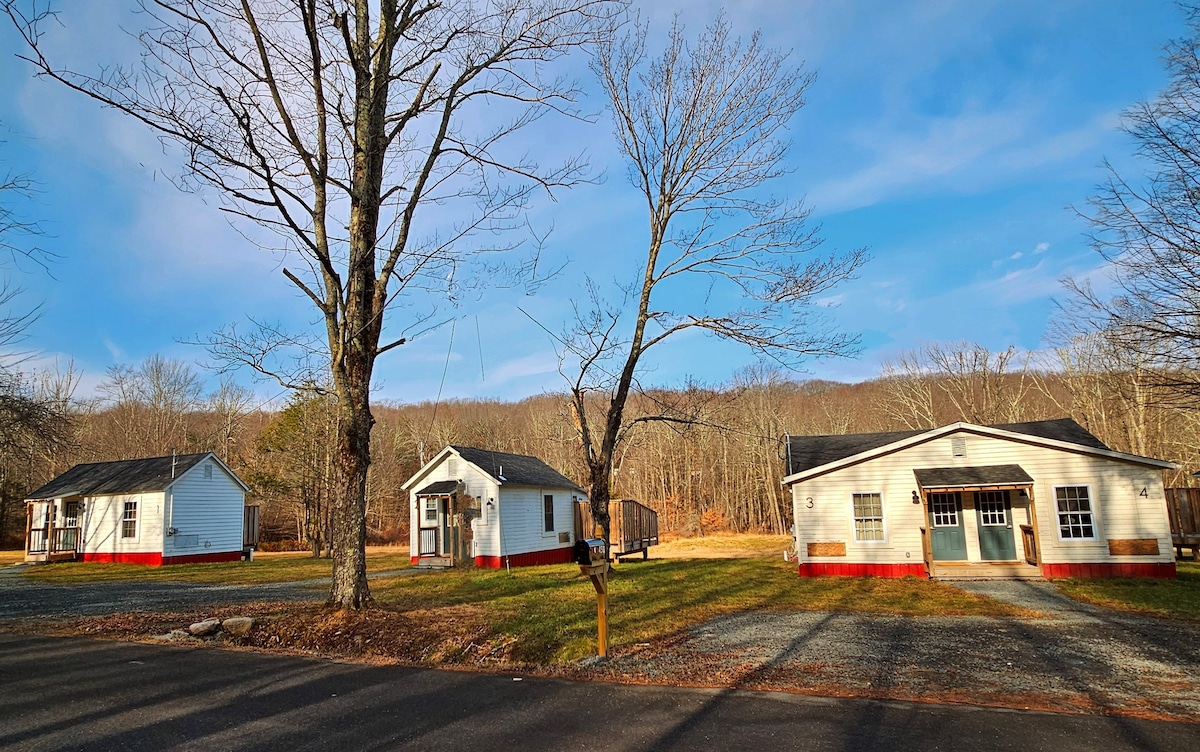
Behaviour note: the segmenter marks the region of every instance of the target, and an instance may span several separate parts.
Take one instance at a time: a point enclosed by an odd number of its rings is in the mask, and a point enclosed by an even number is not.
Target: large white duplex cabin
[[[931,430],[833,436],[788,436],[788,474],[782,481],[793,497],[795,544],[801,576],[854,575],[941,577],[1176,577],[1161,471],[1177,467],[1171,462],[1113,451],[1073,420],[1065,419],[987,426],[959,422]]]

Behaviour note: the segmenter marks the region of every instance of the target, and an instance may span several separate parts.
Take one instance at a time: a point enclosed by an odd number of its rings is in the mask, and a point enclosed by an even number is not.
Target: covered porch
[[[1018,465],[1005,465],[915,469],[918,491],[914,491],[914,501],[922,504],[924,525],[921,529],[922,551],[927,573],[931,579],[1042,579],[1042,574],[1033,478]]]
[[[457,480],[437,481],[416,492],[418,529],[418,547],[415,557],[415,566],[443,568],[473,562],[473,531],[470,522],[480,516],[479,501],[465,494]]]
[[[83,502],[79,497],[69,498],[27,501],[26,505],[27,519],[24,558],[25,562],[39,562],[44,563],[77,560],[80,547],[80,531],[79,518]]]

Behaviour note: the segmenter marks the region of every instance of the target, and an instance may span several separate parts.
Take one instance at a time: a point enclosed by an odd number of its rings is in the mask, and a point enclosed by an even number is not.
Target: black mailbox
[[[603,539],[578,539],[573,547],[574,562],[582,566],[589,566],[593,564],[604,562],[606,560],[604,543]]]

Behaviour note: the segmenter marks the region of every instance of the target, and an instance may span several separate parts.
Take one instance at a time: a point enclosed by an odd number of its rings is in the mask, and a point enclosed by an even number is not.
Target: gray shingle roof
[[[429,495],[442,495],[454,492],[459,482],[455,480],[445,480],[432,483],[417,491],[416,495],[420,496]]]
[[[508,484],[556,488],[569,488],[583,492],[582,488],[565,476],[555,470],[540,459],[532,456],[507,453],[462,446],[451,446],[455,451],[466,460],[493,476]]]
[[[913,470],[921,488],[947,488],[988,486],[1021,485],[1034,482],[1032,477],[1017,464],[989,466],[929,468]]]
[[[928,429],[896,432],[818,436],[790,436],[788,441],[789,475],[795,474],[908,438],[928,433]],[[1106,445],[1069,417],[1052,420],[996,425],[990,427],[1037,437],[1061,441],[1098,449],[1109,449]]]
[[[32,500],[59,498],[70,495],[94,496],[148,492],[162,490],[175,479],[210,454],[200,453],[171,456],[76,465],[31,493],[26,498]]]

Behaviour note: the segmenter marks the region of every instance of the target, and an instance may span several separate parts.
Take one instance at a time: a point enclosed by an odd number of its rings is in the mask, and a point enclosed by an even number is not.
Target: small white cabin
[[[836,575],[912,576],[942,578],[1176,577],[1162,473],[1174,463],[1113,451],[1073,420],[1065,419],[990,426],[958,423],[931,430],[833,436],[788,436],[788,473],[781,483],[792,491],[795,547],[801,576]]]
[[[412,563],[419,566],[450,566],[465,561],[491,568],[571,562],[575,525],[575,503],[587,499],[584,489],[536,457],[460,446],[447,446],[402,486],[410,495],[410,540]]]
[[[76,465],[27,496],[26,561],[77,560],[155,565],[239,560],[257,538],[257,507],[245,507],[246,484],[212,453],[202,453]]]

